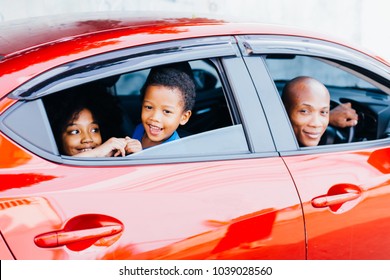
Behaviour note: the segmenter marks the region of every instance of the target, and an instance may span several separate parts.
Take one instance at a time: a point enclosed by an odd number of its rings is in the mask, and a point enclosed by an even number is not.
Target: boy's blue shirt
[[[145,132],[144,128],[142,124],[143,123],[141,123],[137,125],[134,132],[132,136],[133,139],[137,139],[138,140],[142,143],[142,138]],[[174,131],[174,132],[168,139],[163,142],[164,143],[170,142],[181,138],[179,136],[177,132],[178,131]]]

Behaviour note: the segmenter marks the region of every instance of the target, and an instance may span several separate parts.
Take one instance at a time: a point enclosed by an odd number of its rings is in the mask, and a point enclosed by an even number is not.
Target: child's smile
[[[141,116],[143,125],[145,130],[145,134],[142,140],[142,145],[144,148],[160,144],[166,140],[175,132],[179,125],[183,125],[188,121],[190,113],[184,112],[184,102],[181,93],[177,88],[173,89],[169,87],[157,85],[152,85],[147,88],[143,102],[142,112]]]

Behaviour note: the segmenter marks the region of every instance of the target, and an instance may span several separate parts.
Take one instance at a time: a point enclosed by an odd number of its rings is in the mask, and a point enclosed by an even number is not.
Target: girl
[[[121,124],[122,118],[120,110],[112,96],[102,87],[94,85],[86,85],[75,88],[70,92],[64,93],[59,93],[46,97],[45,104],[58,148],[61,154],[80,157],[100,157],[123,156],[127,154],[136,152],[142,149],[140,142],[129,137],[117,138],[109,136],[114,135],[122,135],[121,128]]]

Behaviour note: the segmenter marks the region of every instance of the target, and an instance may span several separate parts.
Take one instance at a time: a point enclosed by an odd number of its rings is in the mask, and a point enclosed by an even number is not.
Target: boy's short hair
[[[161,67],[156,67],[151,70],[145,83],[141,90],[141,100],[145,99],[144,98],[147,87],[153,85],[157,85],[179,90],[181,92],[184,102],[184,111],[191,110],[195,103],[196,92],[195,91],[195,85],[193,79],[186,73],[178,69],[167,66],[159,66]]]

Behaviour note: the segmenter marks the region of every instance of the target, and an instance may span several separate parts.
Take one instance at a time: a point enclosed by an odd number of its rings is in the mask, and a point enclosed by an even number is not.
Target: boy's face
[[[72,120],[66,125],[65,130],[62,134],[62,141],[64,153],[69,156],[73,156],[79,153],[87,151],[93,149],[101,144],[102,140],[100,132],[99,125],[95,122],[91,113],[88,109],[84,109],[79,113],[78,117]]]
[[[171,136],[178,127],[180,125],[186,124],[191,115],[191,110],[184,111],[184,101],[181,92],[175,88],[174,89],[163,86],[147,86],[143,102],[141,118],[146,133],[147,139],[142,140],[143,147],[153,146],[160,144]]]

